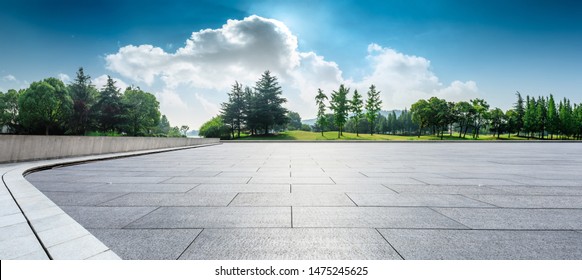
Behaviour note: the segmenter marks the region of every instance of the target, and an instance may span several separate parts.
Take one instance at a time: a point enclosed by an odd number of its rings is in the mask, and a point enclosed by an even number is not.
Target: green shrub
[[[230,129],[223,122],[221,116],[216,116],[202,125],[199,131],[199,135],[208,138],[220,138],[221,140],[225,140],[230,139]]]

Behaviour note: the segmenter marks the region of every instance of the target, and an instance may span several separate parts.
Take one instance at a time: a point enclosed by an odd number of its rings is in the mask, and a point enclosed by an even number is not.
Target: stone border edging
[[[221,143],[211,143],[191,146],[90,156],[53,160],[30,162],[0,166],[2,181],[0,188],[0,204],[2,208],[0,219],[0,230],[8,233],[0,235],[0,259],[69,259],[78,260],[83,259],[120,260],[119,256],[112,251],[29,182],[25,179],[24,175],[37,171],[59,166],[150,154],[216,145]]]

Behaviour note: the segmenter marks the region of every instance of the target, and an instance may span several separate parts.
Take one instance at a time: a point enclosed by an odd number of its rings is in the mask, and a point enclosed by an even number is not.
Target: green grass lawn
[[[440,140],[440,137],[432,135],[424,135],[419,138],[415,136],[387,135],[376,134],[372,135],[368,134],[361,134],[357,137],[355,133],[350,133],[344,132],[341,138],[337,137],[337,131],[332,131],[324,132],[323,137],[320,132],[292,131],[285,131],[287,132],[282,132],[275,135],[263,136],[250,136],[246,135],[234,140],[341,140],[371,140],[388,141],[392,140],[405,141],[428,140]],[[492,141],[499,140],[497,141],[510,140],[528,140],[524,137],[518,137],[512,134],[511,138],[507,138],[507,133],[498,139],[492,135],[481,135],[479,139],[474,139],[467,134],[467,138],[444,135],[443,140],[461,140],[472,141],[479,140]]]

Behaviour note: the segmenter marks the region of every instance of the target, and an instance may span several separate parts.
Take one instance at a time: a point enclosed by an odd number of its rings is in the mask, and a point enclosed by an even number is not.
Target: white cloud
[[[62,73],[59,73],[58,76],[59,80],[60,80],[64,83],[69,83],[67,82],[71,81],[70,76],[66,74]]]
[[[453,81],[450,85],[446,86],[441,83],[435,73],[430,70],[430,61],[425,58],[417,56],[403,54],[393,49],[382,47],[376,44],[370,44],[368,47],[368,54],[367,58],[370,64],[372,71],[361,80],[356,82],[350,80],[349,84],[365,92],[370,85],[374,84],[381,93],[385,108],[401,108],[408,107],[419,99],[434,96],[447,99],[449,101],[456,101],[476,97],[478,90],[476,83],[472,81],[463,82],[459,81]]]
[[[198,93],[195,93],[195,97],[200,103],[205,111],[212,116],[218,115],[220,111],[219,106],[207,100],[205,97]]]
[[[103,88],[107,83],[107,80],[108,76],[104,74],[92,80],[93,86],[94,84],[97,89],[99,89]],[[127,83],[126,83],[120,79],[112,77],[112,78],[115,82],[115,86],[120,89],[121,93],[122,92],[128,87]]]
[[[195,127],[219,112],[218,104],[227,98],[226,93],[235,80],[251,87],[264,70],[270,70],[278,77],[291,110],[299,112],[305,119],[315,115],[314,97],[320,87],[328,94],[342,83],[365,94],[370,84],[374,83],[381,92],[385,109],[407,107],[420,98],[427,98],[433,95],[450,99],[468,99],[476,96],[478,91],[476,83],[472,81],[454,81],[449,85],[443,85],[430,68],[430,61],[422,57],[404,54],[392,49],[375,44],[369,44],[367,59],[370,71],[361,80],[344,79],[340,68],[335,62],[327,60],[314,52],[302,52],[298,50],[297,38],[282,22],[257,16],[251,16],[240,20],[229,20],[221,28],[201,30],[193,33],[183,46],[172,52],[153,45],[127,46],[121,47],[117,53],[106,55],[107,68],[130,80],[150,86],[162,86],[157,92],[162,108],[172,108],[186,113],[185,107],[196,111],[194,119],[188,124]],[[207,112],[203,116],[200,111]]]
[[[4,79],[2,80],[13,82],[17,82],[17,81],[16,77],[10,74],[2,77]]]

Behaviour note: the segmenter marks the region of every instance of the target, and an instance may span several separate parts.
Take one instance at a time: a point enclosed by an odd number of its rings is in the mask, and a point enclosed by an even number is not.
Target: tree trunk
[[[49,126],[47,126],[49,125],[45,126],[45,135],[47,135],[48,137],[49,133]]]

